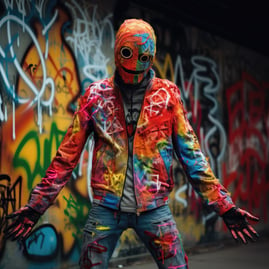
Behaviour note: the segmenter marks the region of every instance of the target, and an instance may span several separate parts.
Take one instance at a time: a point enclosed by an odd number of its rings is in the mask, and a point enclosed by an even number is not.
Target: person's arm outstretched
[[[6,217],[7,222],[12,221],[4,231],[6,239],[16,240],[18,239],[23,240],[27,238],[34,226],[38,221],[40,217],[54,201],[71,176],[73,170],[76,166],[89,135],[92,131],[92,127],[91,120],[92,116],[95,112],[96,107],[95,102],[95,98],[89,100],[88,95],[88,91],[81,98],[76,112],[75,112],[72,123],[68,129],[57,151],[56,155],[53,159],[40,183],[37,184],[33,189],[30,195],[28,203],[24,206]]]
[[[176,98],[174,112],[175,112],[173,129],[174,136],[173,136],[175,148],[178,157],[188,178],[189,181],[194,189],[205,202],[209,206],[213,207],[216,213],[223,218],[224,222],[230,231],[235,240],[242,240],[243,243],[247,243],[247,241],[254,241],[258,238],[258,234],[252,226],[248,222],[248,220],[257,221],[260,219],[252,215],[248,212],[236,207],[236,206],[233,202],[229,193],[215,176],[209,164],[201,150],[198,139],[191,126],[187,118],[183,103],[181,99],[179,89],[175,86],[175,94]]]

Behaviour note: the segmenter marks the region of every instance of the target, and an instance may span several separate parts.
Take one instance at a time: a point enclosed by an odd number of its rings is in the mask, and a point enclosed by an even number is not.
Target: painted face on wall
[[[115,62],[117,70],[124,83],[129,84],[135,84],[140,83],[147,74],[152,66],[156,51],[156,39],[155,34],[153,28],[149,24],[142,20],[134,19],[125,20],[117,32],[114,53],[115,51]]]

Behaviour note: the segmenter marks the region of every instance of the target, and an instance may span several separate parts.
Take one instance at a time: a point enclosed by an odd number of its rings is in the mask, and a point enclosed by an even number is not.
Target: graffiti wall
[[[269,59],[254,52],[195,28],[153,11],[146,10],[130,2],[121,0],[67,1],[25,0],[27,1],[0,1],[0,146],[0,268],[67,268],[77,264],[79,257],[83,228],[92,200],[91,191],[88,187],[90,182],[92,139],[89,139],[83,151],[80,161],[68,183],[59,195],[54,203],[41,218],[31,236],[23,243],[7,241],[3,236],[3,231],[6,227],[5,216],[13,212],[26,203],[33,187],[40,181],[56,151],[70,123],[77,104],[77,100],[89,83],[113,75],[114,69],[113,47],[115,31],[123,20],[130,17],[142,18],[150,22],[155,29],[157,37],[157,55],[154,66],[157,76],[170,79],[178,85],[192,125],[197,133],[202,148],[218,178],[231,193],[233,200],[240,206],[261,217],[261,222],[255,227],[262,232],[268,224],[269,162],[269,106]],[[186,246],[219,239],[227,236],[227,232],[216,214],[205,207],[200,199],[190,186],[182,169],[175,158],[174,172],[176,181],[175,187],[170,197],[170,205]],[[146,252],[145,248],[132,230],[128,230],[122,236],[112,257],[117,258]]]

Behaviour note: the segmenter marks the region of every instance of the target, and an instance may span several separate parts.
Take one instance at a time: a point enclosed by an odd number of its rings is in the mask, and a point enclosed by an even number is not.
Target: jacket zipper
[[[128,137],[127,148],[127,153],[128,151],[127,158],[127,164],[126,162],[127,167],[125,173],[124,182],[122,192],[119,203],[119,213],[121,210],[121,203],[123,195],[124,190],[125,188],[127,172],[129,159],[129,139],[127,130],[127,126],[125,116],[124,104],[122,96],[119,87],[118,89],[117,88],[118,92],[118,93],[120,97],[121,105],[121,110],[123,111],[124,119],[124,129],[127,139]]]
[[[128,155],[127,162],[127,168],[125,173],[125,177],[122,192],[122,194],[120,198],[119,205],[119,210],[120,212],[120,208],[123,194],[126,182],[126,177],[128,168],[129,156],[129,138],[127,130],[127,126],[124,107],[124,102],[119,88],[118,87],[118,92],[120,97],[121,103],[121,109],[123,110],[124,120],[125,133],[128,139],[127,148]],[[147,86],[144,93],[143,99],[141,105],[139,114],[138,118],[136,122],[135,130],[133,134],[132,151],[132,155],[133,157],[134,149],[135,139],[137,131],[136,130],[141,116],[141,112],[144,107],[144,103],[146,94],[148,90],[152,85],[152,79]],[[132,156],[132,169],[133,189],[134,194],[135,198],[136,206],[136,215],[139,216],[140,214],[141,213],[137,211],[137,196],[135,188],[134,177],[134,161]]]
[[[152,84],[152,79],[147,86],[144,92],[143,98],[140,109],[138,118],[136,124],[135,132],[134,133],[132,147],[133,147],[132,152],[132,156],[133,156],[134,151],[135,139],[137,132],[137,127],[141,117],[141,112],[142,112],[144,108],[145,98],[147,94],[147,91],[151,88]],[[137,211],[137,196],[135,186],[135,184],[133,184],[134,192],[136,203],[136,215],[138,216],[142,213]],[[134,180],[134,160],[132,157],[132,171],[133,178]],[[128,157],[129,159],[129,156]]]

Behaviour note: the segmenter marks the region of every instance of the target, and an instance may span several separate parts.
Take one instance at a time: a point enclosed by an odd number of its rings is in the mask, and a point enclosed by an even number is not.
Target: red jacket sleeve
[[[80,100],[78,108],[74,115],[72,123],[68,129],[57,151],[56,155],[53,159],[40,183],[36,185],[32,191],[27,205],[41,214],[43,214],[46,210],[53,202],[61,190],[65,185],[69,179],[80,158],[81,153],[92,130],[91,125],[91,118],[92,104],[95,100],[88,100],[88,94],[85,94]]]
[[[175,88],[175,94],[177,101],[175,101],[174,134],[175,149],[178,157],[193,188],[206,203],[207,205],[212,206],[219,215],[223,215],[228,210],[235,206],[231,198],[229,193],[215,176],[207,160],[202,151],[197,137],[187,118],[185,109],[181,99],[179,89]]]

